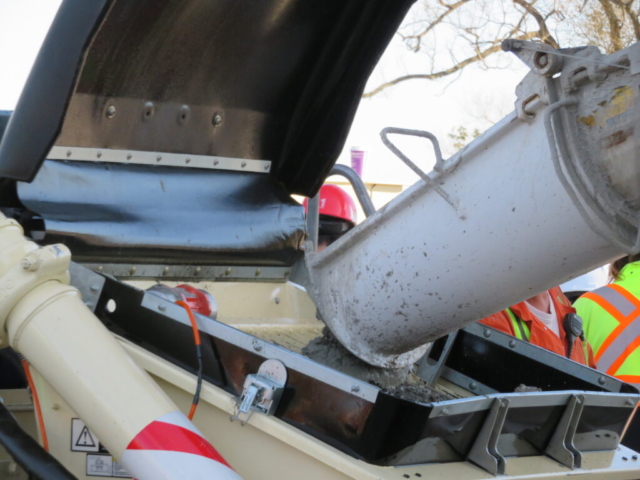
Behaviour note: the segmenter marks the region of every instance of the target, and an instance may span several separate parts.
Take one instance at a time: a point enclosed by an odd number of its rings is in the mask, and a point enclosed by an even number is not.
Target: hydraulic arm
[[[25,238],[19,224],[0,215],[0,335],[3,347],[9,344],[26,358],[60,394],[134,477],[141,480],[210,478],[214,479],[236,479],[240,478],[148,375],[132,361],[115,339],[84,304],[77,290],[68,285],[70,253],[64,245],[39,246]]]

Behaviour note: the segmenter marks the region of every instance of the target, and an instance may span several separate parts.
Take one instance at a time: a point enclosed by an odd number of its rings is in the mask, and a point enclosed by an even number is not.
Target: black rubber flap
[[[33,183],[18,183],[18,194],[29,210],[39,212],[45,220],[47,232],[45,243],[64,243],[72,250],[75,260],[87,262],[114,262],[192,264],[292,265],[303,253],[299,248],[305,237],[303,208],[270,181],[267,175],[254,173],[132,165],[46,161]]]
[[[64,0],[42,49],[0,147],[0,176],[23,181],[32,181],[52,145],[196,154],[272,161],[271,180],[283,185],[288,193],[314,195],[335,162],[343,146],[367,78],[414,0],[115,0],[111,6],[107,0]]]

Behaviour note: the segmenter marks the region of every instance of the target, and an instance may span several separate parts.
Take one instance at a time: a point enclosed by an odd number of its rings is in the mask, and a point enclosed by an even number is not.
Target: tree
[[[371,97],[392,86],[411,80],[420,79],[431,80],[445,77],[460,71],[469,65],[481,62],[486,68],[498,68],[504,65],[495,53],[501,51],[501,42],[506,39],[517,39],[543,42],[555,48],[580,46],[589,44],[598,46],[608,53],[619,50],[640,39],[640,0],[422,0],[398,32],[408,49],[425,56],[429,67],[427,72],[404,75],[388,81],[365,93],[363,97]]]
[[[449,138],[453,141],[452,147],[457,151],[463,148],[468,142],[482,134],[476,127],[472,132],[469,132],[465,126],[457,126],[452,132],[448,134]]]

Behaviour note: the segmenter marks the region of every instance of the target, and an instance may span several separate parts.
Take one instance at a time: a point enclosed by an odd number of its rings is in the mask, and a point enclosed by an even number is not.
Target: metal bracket
[[[572,395],[564,412],[557,426],[545,451],[546,455],[554,459],[564,465],[572,469],[581,467],[582,457],[581,452],[574,446],[574,440],[577,427],[584,405],[585,398],[584,395]]]
[[[509,406],[509,400],[502,398],[496,398],[491,407],[480,431],[467,456],[467,460],[472,462],[493,475],[504,474],[506,466],[506,460],[498,451],[497,446]]]
[[[242,394],[236,401],[236,411],[231,417],[231,421],[240,419],[242,427],[247,423],[255,411],[265,415],[273,415],[275,412],[282,395],[287,379],[287,373],[285,365],[280,360],[268,359],[260,367],[257,374],[248,375],[244,383]]]
[[[457,335],[457,330],[447,336],[439,358],[435,360],[429,356],[435,342],[431,344],[431,345],[420,362],[417,372],[417,376],[426,382],[429,386],[434,386],[441,374],[444,366],[448,358]]]
[[[550,77],[562,70],[564,63],[564,58],[560,55],[560,51],[548,45],[540,43],[520,40],[507,39],[502,42],[502,51],[514,53],[522,62],[538,74]]]
[[[79,290],[83,301],[90,310],[95,312],[96,306],[100,298],[101,293],[105,283],[105,277],[102,276],[85,267],[74,262],[71,262],[69,267],[70,279],[70,284]]]
[[[380,133],[381,139],[384,145],[390,150],[424,181],[424,182],[432,187],[448,204],[452,206],[460,219],[464,220],[466,217],[465,209],[459,204],[458,200],[452,197],[440,187],[437,181],[441,176],[454,170],[458,164],[457,162],[448,162],[444,160],[437,137],[433,134],[427,131],[406,129],[393,127],[386,127]],[[432,143],[436,160],[434,167],[432,172],[428,174],[423,171],[394,144],[387,137],[391,134],[395,134],[411,136],[415,136],[428,139]],[[463,157],[459,156],[458,161]]]

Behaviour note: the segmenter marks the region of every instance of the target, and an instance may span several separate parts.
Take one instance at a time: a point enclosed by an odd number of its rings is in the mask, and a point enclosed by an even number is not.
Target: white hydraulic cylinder
[[[241,480],[240,476],[235,472],[150,377],[127,354],[114,337],[84,304],[77,290],[67,284],[70,253],[63,245],[55,245],[41,248],[23,237],[21,227],[12,220],[7,220],[0,213],[0,249],[3,253],[0,264],[0,341],[8,340],[69,404],[108,449],[137,480],[193,480],[205,478],[220,480]]]
[[[406,365],[419,359],[428,342],[604,264],[621,255],[638,250],[639,159],[633,126],[638,120],[637,85],[640,79],[625,68],[611,68],[608,77],[590,67],[585,74],[579,60],[567,62],[561,76],[554,79],[532,73],[519,89],[519,97],[533,111],[514,112],[429,175],[432,180],[416,184],[321,253],[308,255],[311,293],[327,325],[345,347],[370,364],[390,368]],[[614,103],[621,84],[630,86],[624,100]],[[626,62],[623,51],[608,63]],[[569,83],[581,75],[581,83]]]

